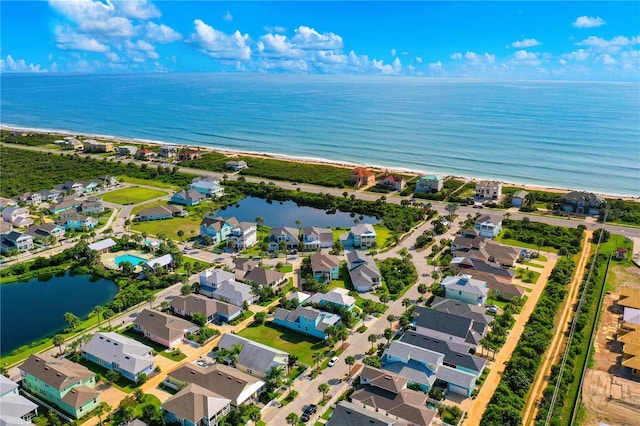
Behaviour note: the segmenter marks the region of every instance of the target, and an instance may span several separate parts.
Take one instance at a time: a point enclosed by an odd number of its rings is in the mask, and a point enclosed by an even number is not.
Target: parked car
[[[329,362],[328,363],[328,367],[331,367],[335,365],[339,359],[337,356],[332,358],[331,358]]]
[[[276,183],[272,181],[271,182],[270,180],[269,185],[276,185]]]
[[[294,186],[297,186],[299,184],[296,182],[292,182],[293,187]]]
[[[488,311],[492,313],[497,314],[499,310],[499,307],[495,305],[489,305],[487,308]]]
[[[304,410],[300,420],[303,422],[305,422],[309,421],[310,417],[317,411],[317,405],[313,404],[309,404],[311,405],[306,406]]]

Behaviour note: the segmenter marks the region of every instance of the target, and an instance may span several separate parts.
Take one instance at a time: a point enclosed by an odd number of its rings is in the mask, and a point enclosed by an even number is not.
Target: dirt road
[[[549,347],[543,357],[543,362],[539,369],[529,393],[523,414],[523,424],[533,424],[539,408],[539,402],[543,396],[543,392],[547,385],[550,374],[551,367],[561,359],[566,345],[566,337],[565,332],[570,323],[573,313],[573,308],[577,302],[580,285],[583,280],[586,268],[590,255],[590,242],[593,232],[586,229],[581,253],[573,279],[569,285],[568,290],[568,294],[565,301],[555,330],[555,334]]]

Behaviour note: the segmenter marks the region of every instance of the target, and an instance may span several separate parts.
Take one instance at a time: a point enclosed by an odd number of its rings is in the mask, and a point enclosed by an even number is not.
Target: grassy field
[[[171,190],[180,190],[181,188],[180,186],[155,180],[149,180],[140,178],[136,178],[127,176],[118,176],[117,178],[119,182],[124,182],[136,185],[142,185]]]
[[[532,270],[530,270],[522,268],[518,268],[516,271],[516,275],[515,277],[522,280],[522,281],[527,283],[536,284],[540,276],[540,272]]]
[[[289,353],[297,356],[302,363],[309,365],[315,365],[312,357],[314,352],[326,352],[331,350],[319,340],[313,338],[273,324],[269,321],[263,325],[257,325],[253,324],[240,331],[238,335]]]
[[[382,248],[388,246],[393,242],[392,236],[392,232],[385,226],[381,224],[373,225],[377,235],[376,238],[378,248]]]
[[[534,244],[530,244],[518,241],[518,240],[502,238],[502,234],[494,238],[496,242],[498,242],[502,244],[531,249],[533,250],[537,250],[538,246]],[[555,248],[550,246],[544,246],[540,247],[541,251],[556,253],[559,251]]]
[[[184,234],[183,239],[187,239],[192,237],[191,230],[195,231],[195,235],[199,235],[199,229],[201,218],[193,216],[194,217],[174,218],[166,220],[150,221],[133,223],[131,226],[131,230],[139,232],[146,232],[150,235],[156,235],[160,232],[165,233],[170,238],[176,240],[181,240],[177,234],[177,230],[183,230]]]
[[[146,188],[134,187],[129,188],[125,188],[104,194],[102,198],[107,202],[115,203],[124,205],[135,204],[139,203],[159,197],[167,195],[167,191],[155,190]]]

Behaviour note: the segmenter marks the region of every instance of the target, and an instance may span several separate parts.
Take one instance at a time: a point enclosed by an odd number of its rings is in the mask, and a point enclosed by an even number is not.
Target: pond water
[[[67,312],[71,312],[82,319],[86,318],[96,305],[102,306],[113,300],[118,291],[117,285],[112,281],[101,279],[94,281],[87,275],[70,276],[68,272],[63,276],[55,276],[45,281],[35,278],[23,283],[10,283],[0,285],[0,310],[1,314],[0,329],[0,350],[2,355],[8,354],[15,349],[23,345],[27,345],[34,341],[53,335],[63,330],[67,325],[63,319],[63,315]]]
[[[353,215],[339,211],[334,214],[328,214],[323,210],[305,206],[299,206],[293,201],[280,202],[275,200],[269,203],[264,199],[253,197],[247,197],[236,204],[218,212],[222,216],[227,218],[232,216],[241,221],[255,222],[255,218],[259,216],[265,219],[264,225],[272,227],[280,227],[284,226],[297,227],[296,220],[300,220],[302,227],[310,226],[327,227],[349,227],[354,226],[354,219],[359,219],[359,223],[369,223],[374,224],[380,222],[376,217],[370,216]]]

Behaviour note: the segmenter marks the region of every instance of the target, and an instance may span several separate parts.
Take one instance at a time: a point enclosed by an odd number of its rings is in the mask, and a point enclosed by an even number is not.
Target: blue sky
[[[640,2],[309,2],[254,2],[91,0],[65,0],[61,1],[4,1],[0,2],[1,30],[0,68],[4,72],[247,72],[400,75],[452,78],[640,81]]]

